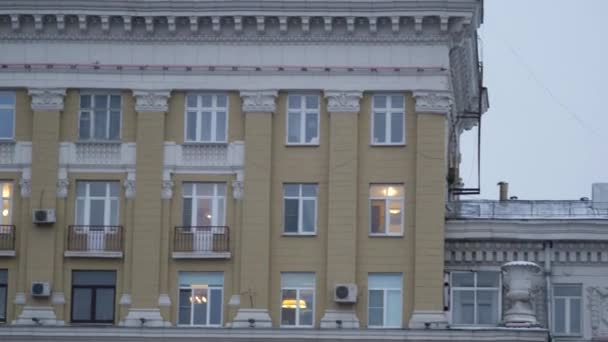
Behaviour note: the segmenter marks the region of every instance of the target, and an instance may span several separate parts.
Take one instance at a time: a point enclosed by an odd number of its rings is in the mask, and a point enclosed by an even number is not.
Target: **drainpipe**
[[[545,256],[544,274],[545,276],[546,289],[545,293],[546,297],[546,316],[547,328],[549,335],[549,340],[552,341],[551,333],[552,325],[552,317],[551,313],[552,308],[551,297],[552,289],[551,285],[552,267],[551,263],[552,247],[552,241],[545,241],[543,244]]]

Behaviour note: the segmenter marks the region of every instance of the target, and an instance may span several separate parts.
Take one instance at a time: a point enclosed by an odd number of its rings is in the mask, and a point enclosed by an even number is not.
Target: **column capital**
[[[327,110],[331,113],[332,112],[336,113],[340,112],[357,113],[360,111],[360,100],[362,97],[362,91],[353,91],[331,90],[325,90],[324,95],[328,100]]]
[[[135,108],[136,112],[140,113],[143,112],[168,112],[168,100],[170,96],[170,90],[150,90],[142,89],[140,90],[133,90],[133,95],[136,101]]]
[[[447,114],[451,111],[451,107],[453,102],[453,97],[451,92],[445,91],[415,91],[413,95],[416,101],[415,107],[416,113],[426,113]]]
[[[32,97],[31,104],[31,109],[34,111],[62,111],[64,108],[64,98],[66,94],[66,88],[28,88],[28,95]]]
[[[239,93],[243,101],[242,108],[243,112],[260,112],[265,113],[267,112],[272,113],[276,111],[276,99],[278,92],[277,90],[244,90]]]

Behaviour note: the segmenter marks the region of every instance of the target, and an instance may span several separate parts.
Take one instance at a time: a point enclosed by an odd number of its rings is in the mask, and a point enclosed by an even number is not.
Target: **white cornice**
[[[66,92],[66,88],[30,88],[27,93],[32,97],[31,106],[32,111],[62,111],[64,108],[64,99]]]
[[[255,90],[253,91],[241,91],[240,95],[243,101],[242,109],[244,113],[253,112],[258,113],[262,112],[265,113],[274,113],[276,110],[276,98],[278,94],[277,90]]]
[[[416,91],[413,95],[416,101],[416,113],[424,113],[449,114],[451,110],[452,102],[453,104],[453,97],[451,93],[446,91],[445,92],[433,91]]]
[[[348,113],[358,113],[360,110],[360,100],[362,97],[362,91],[342,91],[326,90],[324,93],[328,101],[327,110],[331,113],[345,112]]]
[[[135,110],[139,113],[146,112],[167,112],[168,108],[168,100],[170,96],[170,90],[134,90],[133,95],[136,100]]]

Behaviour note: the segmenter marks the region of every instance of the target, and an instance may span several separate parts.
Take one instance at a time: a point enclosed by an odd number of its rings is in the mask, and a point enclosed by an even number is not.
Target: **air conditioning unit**
[[[35,209],[33,212],[33,223],[38,224],[50,224],[55,223],[56,220],[55,211],[54,209]]]
[[[340,303],[356,303],[357,297],[357,284],[336,284],[334,290],[334,301]]]
[[[51,289],[49,283],[47,282],[32,282],[31,291],[32,296],[35,297],[49,297],[51,293]]]

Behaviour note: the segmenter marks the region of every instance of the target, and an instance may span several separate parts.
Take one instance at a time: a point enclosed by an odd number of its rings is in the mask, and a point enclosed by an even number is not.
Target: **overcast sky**
[[[496,183],[502,180],[510,183],[510,195],[515,195],[522,199],[577,199],[591,196],[591,182],[608,182],[608,0],[485,0],[485,22],[480,31],[483,42],[483,54],[485,69],[485,84],[489,89],[491,109],[483,116],[482,128],[481,196],[476,197],[495,199],[499,196]],[[464,138],[461,174],[468,186],[476,186],[476,172],[474,153],[475,149],[469,132]]]

